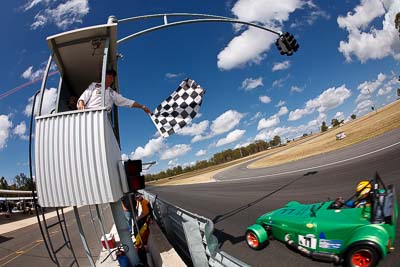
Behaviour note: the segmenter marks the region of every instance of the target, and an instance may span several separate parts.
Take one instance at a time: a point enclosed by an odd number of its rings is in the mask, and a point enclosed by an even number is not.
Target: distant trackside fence
[[[143,191],[145,198],[149,200],[154,212],[155,220],[164,233],[171,244],[180,255],[185,263],[192,266],[218,266],[237,267],[242,266],[246,267],[251,266],[224,252],[219,250],[217,238],[213,235],[214,225],[210,219],[194,214],[171,204],[146,191]]]

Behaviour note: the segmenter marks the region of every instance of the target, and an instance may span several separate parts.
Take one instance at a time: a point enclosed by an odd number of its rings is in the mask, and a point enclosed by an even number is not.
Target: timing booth
[[[79,110],[74,110],[74,106],[68,108],[68,102],[71,97],[77,99],[92,82],[101,82],[101,91],[105,91],[105,73],[107,69],[117,69],[117,23],[110,23],[103,25],[85,28],[71,31],[48,37],[47,42],[51,52],[47,70],[53,68],[54,62],[60,74],[57,102],[55,110],[50,114],[36,116],[35,143],[35,171],[39,204],[43,207],[52,207],[75,206],[106,203],[118,201],[128,189],[124,167],[121,160],[121,153],[119,145],[118,116],[116,107],[111,113],[104,106],[103,96],[103,108]],[[118,92],[118,82],[116,77],[114,85]],[[42,84],[42,98],[45,90]]]

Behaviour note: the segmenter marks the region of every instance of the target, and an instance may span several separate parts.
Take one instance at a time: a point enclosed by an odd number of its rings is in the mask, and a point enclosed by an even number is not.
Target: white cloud
[[[371,98],[371,95],[369,94],[364,94],[360,93],[357,97],[356,99],[356,103],[358,103]]]
[[[259,121],[258,125],[257,130],[259,130],[267,128],[271,128],[277,126],[280,122],[280,117],[288,113],[288,110],[286,106],[282,106],[278,112],[278,113],[275,114],[271,116],[267,119],[264,118]]]
[[[381,85],[383,86],[379,89],[378,94],[378,96],[380,96],[388,94],[394,89],[392,88],[398,87],[398,76],[395,74],[393,74],[391,79],[389,80],[384,84]],[[394,99],[394,95],[393,93],[393,97]]]
[[[173,168],[178,166],[178,160],[176,159],[172,159],[174,160],[170,160],[168,163],[168,167],[170,168]]]
[[[301,118],[305,115],[307,115],[313,113],[315,109],[313,108],[307,108],[307,107],[303,109],[297,109],[295,110],[290,112],[288,119],[288,121],[293,121],[297,120]]]
[[[21,77],[26,79],[30,79],[32,72],[33,66],[29,66],[31,67],[27,67],[29,68],[25,70],[21,76]]]
[[[307,101],[306,105],[304,109],[297,109],[289,113],[288,121],[294,121],[299,119],[306,115],[313,113],[316,110],[321,113],[326,111],[337,107],[344,103],[345,100],[351,96],[351,90],[347,89],[345,85],[343,85],[337,88],[333,87],[326,90],[321,94],[317,97],[308,101]]]
[[[356,6],[354,9],[354,13],[348,12],[346,17],[339,16],[337,20],[339,27],[344,28],[348,30],[354,30],[360,28],[366,28],[372,20],[385,14],[385,9],[383,4],[381,1],[369,0],[362,0],[360,5]]]
[[[207,120],[205,120],[201,122],[196,124],[197,123],[191,123],[190,125],[186,126],[178,131],[177,132],[178,135],[186,135],[193,136],[200,135],[207,129],[209,125],[209,121]]]
[[[290,67],[290,63],[287,59],[286,61],[280,62],[276,62],[273,64],[272,71],[275,72],[275,71],[288,69]]]
[[[241,88],[242,88],[246,91],[250,91],[258,87],[263,86],[263,79],[264,78],[260,77],[255,79],[251,78],[246,78],[242,83]]]
[[[315,119],[310,121],[306,124],[301,125],[294,128],[297,133],[298,133],[301,131],[305,132],[314,130],[319,131],[322,124],[322,122],[326,122],[327,126],[329,124],[327,120],[327,117],[325,113],[319,113],[318,117]]]
[[[55,24],[59,28],[65,30],[70,26],[77,23],[81,24],[83,17],[89,13],[89,5],[88,0],[68,0],[61,3],[45,0],[46,1],[34,0],[28,2],[24,7],[24,11],[28,11],[35,6],[42,4],[44,7],[44,9],[39,11],[34,17],[34,21],[31,25],[31,29],[35,30],[44,26],[51,23]]]
[[[237,144],[234,148],[235,149],[243,147],[246,147],[252,143],[250,142],[244,142],[246,143],[241,143]]]
[[[42,78],[45,72],[45,64],[47,64],[47,62],[43,62],[42,65],[43,67],[34,71],[33,68],[33,66],[29,66],[21,75],[22,78],[32,81],[36,81]],[[53,62],[50,66],[50,71],[55,71],[57,68],[55,64]]]
[[[289,19],[289,14],[296,10],[296,9],[301,8],[305,1],[295,0],[280,1],[270,0],[240,0],[235,3],[232,9],[233,14],[238,17],[239,20],[248,21],[254,21],[267,24],[274,22],[278,24],[281,24]]]
[[[391,86],[397,83],[397,77],[394,77],[390,80],[385,83],[386,78],[388,77],[383,73],[379,73],[376,80],[372,81],[366,81],[360,84],[357,88],[360,92],[356,99],[356,103],[364,102],[364,101],[369,99],[371,98],[373,93],[379,88],[378,95],[382,95],[386,92],[388,93],[392,90]]]
[[[395,97],[394,93],[393,95],[388,95],[386,98],[387,103],[394,101]]]
[[[5,115],[0,115],[0,149],[2,149],[5,147],[6,147],[8,136],[9,138],[9,133],[12,126],[12,122],[10,121],[9,116]]]
[[[55,88],[51,88],[49,89],[45,89],[43,101],[42,106],[42,110],[41,115],[43,115],[50,114],[52,110],[54,110],[56,104],[57,96],[57,89]],[[28,99],[28,104],[25,108],[24,113],[27,116],[31,116],[33,101],[34,96],[33,96]],[[34,110],[35,115],[37,115],[40,101],[40,97],[37,97],[35,105],[35,112]]]
[[[25,79],[29,79],[31,78],[33,66],[28,67],[26,70],[25,70],[21,76],[21,77]]]
[[[121,158],[124,162],[125,161],[129,159],[129,156],[128,155],[123,153],[122,155],[121,153]]]
[[[254,140],[272,140],[275,135],[279,135],[283,141],[283,137],[290,139],[302,136],[304,133],[308,133],[318,131],[323,121],[326,121],[326,116],[324,113],[320,113],[318,117],[308,122],[308,123],[293,127],[292,126],[288,127],[284,126],[282,127],[278,127],[271,129],[267,128],[263,129],[255,136]]]
[[[27,130],[26,126],[25,121],[22,121],[21,123],[16,126],[13,130],[13,134],[17,135],[18,136],[23,140],[28,140],[29,138],[26,134],[26,130]]]
[[[176,73],[178,74],[172,73],[167,73],[165,74],[166,78],[176,78],[182,76],[182,73]]]
[[[212,123],[211,127],[210,127],[212,132],[214,136],[220,134],[227,132],[231,130],[238,125],[240,121],[243,117],[244,115],[234,110],[228,110],[215,119]]]
[[[42,78],[45,71],[44,69],[39,69],[35,71],[33,71],[33,66],[30,66],[22,73],[21,77],[25,79],[27,79],[31,81],[35,80],[40,79]]]
[[[265,114],[262,113],[262,112],[258,112],[249,120],[252,121],[257,120],[258,119],[265,115]]]
[[[238,36],[235,37],[218,55],[218,66],[220,69],[227,70],[253,63],[258,64],[265,56],[265,52],[269,50],[271,46],[276,40],[276,35],[253,27],[249,27]],[[240,20],[246,21],[257,22],[269,28],[279,31],[285,21],[289,20],[289,15],[297,9],[302,8],[307,1],[297,0],[278,1],[272,0],[240,0],[235,3],[232,9],[233,14]]]
[[[284,83],[290,76],[288,74],[287,76],[280,79],[276,80],[272,83],[272,87],[283,87]]]
[[[261,102],[266,104],[271,102],[271,98],[267,96],[259,96],[259,99]]]
[[[39,13],[35,15],[34,20],[35,20],[31,25],[31,29],[36,29],[42,27],[47,24],[49,19],[44,15],[42,15]]]
[[[281,117],[282,116],[288,113],[288,110],[286,106],[283,106],[283,108],[282,106],[277,114],[277,116]]]
[[[164,143],[164,139],[161,137],[157,137],[159,138],[149,140],[149,141],[144,147],[138,146],[134,152],[132,152],[130,158],[133,159],[139,159],[152,156],[157,153],[158,153],[166,147]]]
[[[276,107],[280,107],[286,104],[286,102],[282,100],[280,100],[276,106]]]
[[[259,64],[265,56],[263,53],[270,48],[271,45],[275,42],[276,36],[263,30],[258,29],[252,27],[245,31],[239,36],[236,36],[217,56],[218,60],[217,65],[222,70],[229,70],[238,67],[242,67],[248,64]]]
[[[193,137],[191,141],[191,143],[194,143],[204,140],[211,138],[213,136],[207,136],[197,135]]]
[[[244,122],[245,125],[248,126],[252,124],[257,120],[265,116],[265,113],[261,112],[258,112],[254,114],[249,120]]]
[[[199,157],[206,155],[207,151],[202,149],[198,151],[198,153],[197,151],[195,155]]]
[[[354,110],[353,113],[355,113],[358,117],[370,111],[371,111],[371,107],[374,106],[373,102],[370,100],[365,100],[361,102],[360,102]]]
[[[166,160],[175,158],[185,154],[191,150],[191,149],[190,145],[182,144],[178,144],[176,145],[175,145],[171,148],[169,148],[165,150],[161,153],[160,159],[162,160]]]
[[[235,142],[242,138],[246,131],[247,130],[243,130],[237,129],[229,133],[226,137],[221,139],[217,141],[216,146],[217,147],[225,145],[231,143]]]
[[[330,88],[323,92],[318,98],[313,101],[315,102],[310,105],[314,106],[313,105],[317,107],[318,112],[324,112],[328,110],[330,110],[339,106],[344,103],[344,101],[350,97],[351,95],[351,91],[344,86],[346,85],[343,85],[338,88]]]
[[[379,73],[377,79],[374,81],[366,81],[359,85],[357,89],[360,90],[360,94],[370,94],[372,93],[378,88],[382,85],[386,78],[386,75],[382,74],[384,73]]]
[[[335,113],[334,118],[338,119],[340,122],[340,120],[344,120],[344,113],[342,112],[336,112],[336,115]]]
[[[279,116],[276,115],[276,114],[266,119],[261,119],[258,124],[257,130],[260,130],[266,128],[271,128],[279,124],[280,122]]]
[[[191,141],[193,143],[212,138],[218,135],[229,131],[236,127],[240,122],[240,121],[244,116],[244,114],[242,114],[234,110],[228,110],[216,118],[212,123],[210,127],[210,132],[203,134],[204,135],[200,134],[195,135]]]
[[[326,12],[322,10],[317,6],[315,6],[310,0],[310,6],[314,8],[315,9],[311,11],[310,15],[306,17],[305,21],[306,21],[308,25],[310,25],[314,24],[315,21],[320,17],[324,18],[324,19],[328,20],[330,19],[330,15]]]
[[[41,3],[47,4],[51,1],[53,0],[29,0],[23,7],[24,11],[28,11],[28,10]]]
[[[270,130],[264,129],[266,130],[261,131],[255,136],[254,140],[272,140],[275,135],[279,135],[282,139],[282,136],[290,132],[291,131],[291,127],[278,127]]]
[[[386,86],[382,88],[378,91],[378,95],[380,96],[388,94],[392,91],[393,88],[390,86]]]
[[[304,16],[299,18],[295,18],[294,22],[291,23],[290,27],[292,28],[301,27],[307,25],[313,25],[316,20],[321,17],[327,20],[331,19],[330,18],[330,15],[326,12],[322,10],[311,1],[309,1],[304,4],[311,9],[310,14],[305,14]]]
[[[180,165],[184,168],[189,167],[196,165],[196,162],[194,161],[190,162],[187,162]]]
[[[295,92],[300,93],[304,90],[303,89],[297,86],[292,86],[290,90],[291,92]]]
[[[395,16],[400,8],[400,2],[392,0],[381,1],[377,0],[361,0],[361,4],[354,8],[354,12],[348,12],[345,17],[339,16],[337,20],[339,27],[348,30],[348,41],[340,41],[339,50],[345,57],[348,62],[352,60],[353,55],[363,63],[370,59],[380,59],[389,56],[393,56],[396,60],[400,60],[400,42],[398,37],[398,33],[394,25]],[[377,20],[381,21],[382,25],[381,29],[374,28]]]

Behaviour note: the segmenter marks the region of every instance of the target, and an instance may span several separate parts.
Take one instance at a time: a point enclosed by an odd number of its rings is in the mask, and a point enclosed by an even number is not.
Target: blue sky
[[[157,0],[153,1],[23,0],[3,2],[0,12],[4,27],[0,28],[2,57],[0,91],[0,175],[11,181],[20,172],[29,173],[27,136],[29,125],[27,113],[31,105],[31,97],[40,86],[40,82],[32,82],[43,74],[49,53],[45,37],[68,30],[105,23],[109,15],[115,15],[118,19],[147,14],[181,12],[220,15],[257,23],[278,31],[289,31],[295,35],[300,45],[300,50],[291,57],[281,56],[274,45],[275,35],[254,28],[222,23],[195,24],[175,27],[147,34],[119,46],[118,51],[125,56],[119,63],[119,81],[122,94],[154,109],[176,88],[182,79],[189,77],[197,81],[206,91],[200,114],[193,122],[179,133],[165,139],[159,136],[151,120],[140,110],[120,108],[121,147],[124,158],[141,158],[145,162],[157,160],[157,165],[150,169],[152,173],[178,165],[186,166],[200,160],[208,159],[216,152],[245,145],[258,139],[269,141],[275,135],[291,139],[306,133],[317,132],[323,120],[329,123],[334,118],[347,120],[352,113],[361,116],[370,111],[372,105],[380,107],[396,100],[397,81],[400,56],[400,44],[399,35],[394,26],[394,17],[400,9],[400,2],[392,0],[333,1],[299,0],[277,1],[273,0],[177,1]],[[162,19],[121,24],[117,28],[119,38],[148,27],[162,24]],[[54,104],[58,84],[56,75],[49,82],[44,100],[47,110]]]

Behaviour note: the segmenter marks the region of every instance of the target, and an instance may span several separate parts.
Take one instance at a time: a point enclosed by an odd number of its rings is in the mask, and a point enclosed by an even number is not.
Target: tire
[[[363,245],[360,244],[353,247],[349,249],[345,256],[344,261],[344,266],[351,267],[373,267],[377,266],[377,265],[380,260],[380,255],[376,248],[372,246],[367,244]]]
[[[246,236],[246,242],[248,246],[252,249],[257,250],[259,250],[265,247],[266,243],[267,242],[260,242],[259,238],[256,233],[250,230],[249,229],[246,233],[245,238]]]

